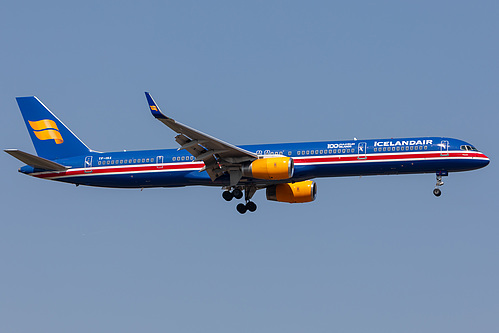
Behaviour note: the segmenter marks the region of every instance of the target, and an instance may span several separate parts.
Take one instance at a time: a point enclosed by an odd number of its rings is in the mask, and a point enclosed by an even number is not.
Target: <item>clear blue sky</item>
[[[499,326],[499,274],[498,177],[499,5],[497,1],[375,1],[336,3],[328,1],[212,1],[5,1],[0,12],[0,107],[2,116],[1,147],[35,152],[15,101],[16,96],[36,95],[93,149],[100,150],[175,148],[174,133],[150,116],[143,92],[150,91],[163,110],[182,122],[234,144],[436,135],[454,137],[469,141],[491,157],[491,165],[481,170],[448,176],[440,198],[433,197],[434,175],[390,176],[317,180],[319,192],[315,203],[293,205],[267,202],[263,193],[257,193],[258,212],[239,216],[232,203],[223,202],[219,188],[124,190],[79,187],[35,179],[16,173],[21,163],[6,154],[1,153],[0,284],[0,332],[376,332],[495,332]]]

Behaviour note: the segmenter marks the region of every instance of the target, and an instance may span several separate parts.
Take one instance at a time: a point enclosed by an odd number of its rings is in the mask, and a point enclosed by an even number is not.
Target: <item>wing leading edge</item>
[[[149,107],[153,116],[178,134],[175,139],[180,146],[179,150],[184,149],[194,156],[197,161],[203,161],[205,164],[205,169],[213,181],[227,172],[230,176],[230,182],[231,186],[236,185],[242,177],[241,168],[241,164],[258,159],[258,155],[216,138],[180,123],[162,113],[160,109],[148,92],[145,92]]]

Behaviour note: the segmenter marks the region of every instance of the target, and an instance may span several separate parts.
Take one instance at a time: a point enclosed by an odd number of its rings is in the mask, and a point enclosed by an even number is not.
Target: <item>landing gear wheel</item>
[[[233,199],[234,195],[229,191],[224,191],[222,194],[223,199],[225,199],[227,201],[231,201]]]
[[[250,201],[246,204],[246,206],[247,210],[251,212],[252,212],[256,211],[257,207],[257,206],[254,202]]]
[[[433,194],[437,197],[438,197],[442,194],[440,189],[436,188],[433,190]]]
[[[243,197],[243,193],[240,189],[236,188],[232,191],[233,196],[237,199],[241,199]]]
[[[237,211],[242,214],[246,213],[247,209],[246,205],[245,205],[241,203],[239,203],[236,207]]]

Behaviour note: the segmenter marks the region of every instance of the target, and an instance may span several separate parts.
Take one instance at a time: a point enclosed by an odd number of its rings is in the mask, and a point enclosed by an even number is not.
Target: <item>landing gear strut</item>
[[[442,193],[439,187],[444,185],[444,183],[442,180],[442,176],[447,176],[448,174],[448,172],[444,171],[438,171],[436,174],[436,183],[435,187],[433,191],[433,194],[437,197],[441,196]]]
[[[250,200],[258,189],[254,185],[244,186],[244,194],[245,198],[244,199],[246,203],[239,203],[236,207],[237,211],[242,214],[246,213],[247,211],[252,212],[256,211],[257,207],[255,203]],[[239,188],[235,187],[231,192],[229,188],[222,193],[222,197],[227,201],[231,201],[233,198],[240,199],[243,197],[243,191]]]

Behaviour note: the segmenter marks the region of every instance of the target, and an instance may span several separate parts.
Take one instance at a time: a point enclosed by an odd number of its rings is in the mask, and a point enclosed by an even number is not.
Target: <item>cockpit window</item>
[[[479,150],[474,147],[469,145],[463,145],[459,148],[462,150],[469,151],[477,151]]]

